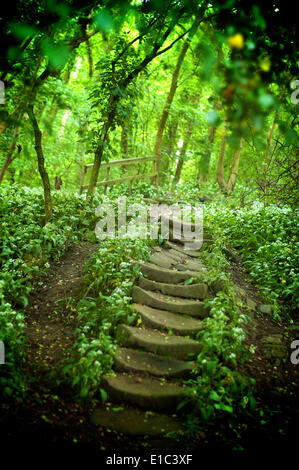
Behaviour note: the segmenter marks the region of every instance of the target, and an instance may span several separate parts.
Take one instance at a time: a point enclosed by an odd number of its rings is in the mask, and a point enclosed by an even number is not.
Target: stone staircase
[[[114,356],[114,367],[115,375],[108,375],[103,378],[102,386],[108,394],[110,401],[136,407],[140,417],[140,409],[161,412],[175,413],[183,392],[182,380],[192,376],[193,362],[203,347],[196,339],[196,334],[203,329],[203,319],[209,315],[209,309],[204,305],[204,300],[213,294],[205,283],[199,280],[206,269],[200,260],[201,251],[212,241],[211,237],[205,240],[200,251],[195,241],[193,250],[191,239],[176,240],[177,235],[170,231],[170,241],[164,242],[163,247],[155,247],[148,262],[132,261],[140,267],[140,277],[132,292],[133,309],[140,315],[141,323],[139,327],[134,327],[123,324],[117,328],[117,341],[119,345]],[[91,420],[96,424],[103,424],[107,418],[104,411],[97,409]],[[192,284],[183,283],[192,277]],[[162,421],[165,422],[165,414]]]

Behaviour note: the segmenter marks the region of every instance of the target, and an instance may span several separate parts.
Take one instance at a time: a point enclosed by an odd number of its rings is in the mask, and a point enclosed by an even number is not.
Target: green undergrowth
[[[276,205],[265,206],[257,202],[248,208],[241,208],[229,207],[229,202],[225,204],[210,204],[206,211],[206,219],[209,224],[220,230],[226,243],[235,248],[242,258],[244,267],[267,299],[273,305],[274,317],[285,315],[290,319],[295,315],[299,307],[298,293],[299,283],[298,270],[299,266],[298,233],[299,220],[297,211],[285,206],[281,207]]]
[[[286,287],[283,282],[277,282],[278,270],[285,276],[287,270],[286,263],[282,266],[279,261],[291,247],[295,225],[289,213],[282,217],[271,213],[270,209],[256,209],[255,216],[248,216],[245,210],[224,208],[222,204],[208,203],[204,210],[204,223],[214,235],[215,242],[202,250],[201,259],[207,268],[202,280],[212,289],[215,282],[223,281],[222,289],[206,301],[210,308],[210,316],[204,320],[205,327],[198,335],[198,340],[204,345],[195,365],[196,377],[185,383],[185,396],[180,406],[184,412],[187,404],[192,403],[192,415],[187,415],[187,432],[192,436],[199,431],[201,419],[208,421],[219,417],[236,415],[240,410],[247,412],[254,408],[255,400],[253,395],[254,381],[239,372],[238,364],[246,359],[249,353],[243,345],[244,325],[248,320],[246,308],[236,294],[235,288],[227,273],[228,263],[223,253],[223,248],[227,242],[239,249],[252,275],[259,272],[259,286],[265,291],[271,287],[271,293]],[[95,240],[94,231],[97,222],[103,214],[95,213],[95,209],[99,203],[105,203],[117,210],[117,197],[125,194],[115,191],[108,196],[97,195],[91,205],[83,196],[76,196],[58,192],[53,193],[54,215],[52,222],[43,227],[43,200],[41,191],[24,188],[1,188],[0,194],[1,216],[1,228],[0,323],[1,339],[7,347],[7,366],[0,379],[2,388],[6,394],[22,390],[22,381],[18,373],[19,363],[24,360],[23,352],[24,307],[35,279],[49,267],[51,260],[57,260],[69,246],[83,239]],[[92,401],[100,391],[103,401],[108,398],[100,386],[103,375],[111,371],[115,346],[115,334],[118,323],[139,324],[140,318],[132,309],[131,291],[140,269],[130,261],[133,259],[145,260],[149,257],[151,245],[158,242],[144,239],[99,239],[99,248],[91,257],[85,268],[85,288],[76,307],[78,315],[77,319],[76,340],[71,358],[61,366],[61,384],[67,382],[74,388],[77,398]],[[141,194],[144,188],[138,188],[137,195],[127,197],[127,203],[142,202],[143,197],[155,197],[154,188],[149,185],[145,194]],[[265,257],[275,253],[272,265],[276,275],[271,277],[265,267]],[[185,201],[192,203],[200,194],[194,187]],[[158,193],[161,198],[168,198],[166,189]],[[284,294],[288,297],[293,294],[285,290]],[[282,238],[277,245],[277,233]],[[271,230],[265,230],[271,221]],[[182,195],[178,191],[177,200]]]
[[[78,303],[79,326],[76,332],[77,337],[72,358],[63,368],[63,374],[67,376],[69,381],[76,391],[78,397],[90,400],[100,391],[103,400],[107,399],[105,391],[100,388],[102,376],[111,371],[116,344],[114,338],[117,325],[122,322],[129,324],[139,324],[138,315],[131,310],[131,291],[140,269],[131,263],[131,259],[146,259],[149,254],[149,245],[158,241],[122,239],[100,240],[99,249],[91,258],[87,264],[85,277],[86,289],[82,299]],[[199,335],[198,340],[203,343],[203,349],[197,360],[196,371],[196,379],[186,382],[185,398],[181,404],[182,408],[191,401],[196,403],[193,409],[193,419],[209,420],[224,414],[233,414],[240,406],[244,411],[254,407],[254,398],[252,393],[253,381],[237,371],[237,362],[246,359],[247,353],[242,344],[244,337],[243,327],[248,318],[241,311],[244,307],[238,298],[226,272],[228,264],[222,252],[223,240],[217,239],[215,244],[203,251],[201,258],[208,270],[202,279],[212,288],[215,281],[223,281],[223,289],[208,301],[211,311],[211,316],[205,320],[205,328]],[[105,201],[116,208],[116,202],[107,197]]]
[[[210,316],[203,320],[205,328],[197,334],[197,339],[202,345],[202,349],[197,358],[194,370],[196,377],[185,382],[185,397],[180,406],[192,405],[192,414],[187,415],[186,423],[187,433],[192,437],[201,430],[201,420],[210,421],[224,416],[233,417],[241,411],[249,412],[255,408],[254,387],[254,380],[239,371],[238,364],[247,359],[249,353],[242,343],[245,337],[244,326],[248,321],[248,317],[246,313],[246,308],[236,294],[235,288],[227,273],[228,263],[222,251],[223,239],[217,237],[214,244],[207,249],[202,251],[201,259],[208,270],[205,275],[210,285],[217,281],[222,281],[222,289],[204,302],[210,307]]]
[[[19,371],[20,365],[25,359],[23,352],[24,348],[24,309],[28,303],[28,297],[36,279],[50,268],[50,264],[53,260],[57,260],[65,251],[67,247],[74,244],[83,239],[95,238],[91,231],[94,229],[96,219],[94,209],[97,202],[96,197],[93,204],[87,203],[84,197],[59,191],[53,192],[53,218],[50,223],[44,225],[44,206],[42,190],[13,185],[0,187],[0,340],[4,342],[5,348],[5,365],[1,366],[0,385],[0,395],[24,394],[24,384]]]
[[[116,328],[119,323],[134,324],[138,321],[138,315],[133,311],[131,293],[134,282],[138,276],[139,269],[137,265],[132,264],[131,259],[146,260],[150,253],[148,240],[124,238],[126,239],[107,239],[100,242],[100,246],[96,253],[92,255],[85,268],[85,279],[86,289],[84,294],[77,306],[79,325],[76,331],[76,341],[72,358],[63,368],[63,373],[67,375],[71,384],[75,389],[78,397],[90,399],[100,390],[103,401],[107,398],[105,391],[100,386],[103,374],[111,372],[114,354],[116,346],[114,338]]]

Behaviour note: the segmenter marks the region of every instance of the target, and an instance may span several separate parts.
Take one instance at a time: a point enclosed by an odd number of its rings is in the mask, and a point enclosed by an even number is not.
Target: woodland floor
[[[27,353],[27,361],[23,371],[25,377],[34,377],[28,384],[31,398],[21,405],[15,400],[1,404],[1,414],[3,418],[1,442],[30,451],[45,449],[51,451],[52,455],[62,451],[74,455],[88,451],[88,455],[99,456],[106,452],[127,451],[130,456],[134,452],[165,451],[179,453],[185,452],[198,454],[216,449],[226,451],[240,448],[253,453],[258,451],[273,452],[278,449],[290,449],[298,436],[298,408],[297,397],[299,381],[299,367],[292,365],[290,361],[274,365],[262,355],[261,337],[275,333],[285,334],[284,322],[273,322],[269,316],[255,315],[252,321],[246,326],[247,334],[246,344],[255,344],[256,352],[246,364],[239,366],[250,376],[255,378],[257,386],[257,410],[265,410],[265,417],[263,421],[258,412],[253,416],[244,416],[230,420],[220,420],[213,424],[202,423],[200,441],[184,440],[180,442],[163,439],[147,439],[127,436],[90,424],[90,416],[95,406],[102,407],[99,396],[96,405],[86,405],[75,402],[73,390],[59,387],[55,381],[55,366],[70,353],[74,339],[73,332],[76,325],[76,313],[70,298],[79,298],[82,292],[83,282],[83,267],[91,255],[97,248],[97,244],[82,243],[67,251],[59,261],[52,264],[48,274],[39,280],[35,289],[31,295],[26,317]],[[258,291],[251,283],[243,268],[241,260],[237,255],[231,263],[231,275],[236,285],[246,290],[247,295],[252,299],[258,301],[262,300]]]

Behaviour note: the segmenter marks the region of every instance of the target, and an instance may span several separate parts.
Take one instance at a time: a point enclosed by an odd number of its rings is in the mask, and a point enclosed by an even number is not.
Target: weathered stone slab
[[[150,262],[155,264],[164,268],[170,269],[171,267],[175,266],[176,262],[175,260],[167,256],[160,252],[156,252],[152,254],[150,258]]]
[[[159,291],[164,294],[173,296],[177,297],[197,299],[204,299],[208,297],[208,286],[202,283],[198,283],[187,285],[183,285],[163,283],[140,277],[138,284],[142,288],[146,290],[155,291]]]
[[[202,226],[198,224],[194,224],[193,222],[187,223],[189,222],[183,222],[176,218],[171,215],[164,215],[162,213],[160,217],[162,222],[165,224],[165,227],[169,227],[170,231],[178,232],[180,230],[182,234],[183,235],[189,233],[190,230],[195,231],[198,233],[202,230]]]
[[[149,410],[158,410],[162,411],[171,410],[175,410],[182,396],[182,387],[176,384],[164,382],[158,379],[141,377],[134,375],[118,374],[115,376],[104,376],[102,385],[110,397],[119,402],[127,402]]]
[[[188,249],[183,248],[176,244],[172,242],[168,241],[166,241],[165,244],[166,247],[171,248],[187,256],[194,257],[196,258],[200,256],[200,250],[194,250]]]
[[[130,348],[139,348],[154,353],[172,357],[176,359],[188,361],[197,356],[202,348],[201,344],[194,340],[184,337],[172,335],[149,329],[143,329],[120,324],[117,329],[117,338],[121,345]]]
[[[114,358],[114,368],[116,371],[140,373],[144,373],[159,377],[172,378],[177,377],[184,378],[189,377],[193,367],[192,362],[187,362],[185,361],[172,359],[149,353],[126,348],[117,348]]]
[[[175,268],[179,271],[183,271],[188,270],[198,272],[206,272],[206,268],[200,260],[190,259],[185,263],[183,264],[177,264]]]
[[[199,318],[204,318],[208,316],[209,312],[209,308],[204,305],[204,303],[198,300],[184,299],[177,297],[168,296],[160,293],[146,291],[138,286],[134,286],[132,292],[132,297],[134,302],[143,304],[155,308],[165,310],[176,313],[181,313]]]
[[[166,269],[151,263],[143,263],[136,261],[136,262],[141,268],[141,273],[147,276],[148,278],[158,282],[162,282],[167,283],[167,282],[175,284],[182,282],[192,277],[200,277],[200,274],[190,270],[181,271],[177,271],[173,269]]]
[[[168,257],[169,256],[179,263],[182,262],[186,261],[187,258],[181,253],[176,250],[172,249],[166,249],[168,250],[163,250],[163,254]]]
[[[122,410],[116,411],[108,410],[103,405],[103,408],[98,408],[94,410],[90,420],[92,424],[113,430],[117,432],[129,435],[141,436],[145,435],[152,436],[175,436],[183,433],[184,429],[178,421],[165,414],[154,412],[149,413],[137,408],[127,407]]]
[[[133,304],[134,310],[140,314],[143,322],[145,326],[152,328],[166,330],[170,330],[177,334],[183,335],[194,336],[196,333],[204,328],[202,321],[193,318],[189,318],[182,315],[169,312],[162,310],[155,309],[145,305],[137,304]]]

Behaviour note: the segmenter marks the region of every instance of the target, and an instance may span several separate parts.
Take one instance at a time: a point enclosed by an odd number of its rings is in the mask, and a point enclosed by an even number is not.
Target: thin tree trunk
[[[217,181],[220,187],[223,191],[227,191],[227,186],[224,175],[224,158],[226,146],[226,142],[227,126],[226,121],[224,124],[222,140],[221,141],[220,151],[218,160],[217,171]]]
[[[205,182],[207,181],[208,176],[212,150],[212,146],[214,142],[216,128],[213,126],[208,129],[208,131],[207,138],[210,145],[210,148],[208,154],[206,155],[206,159],[205,172],[203,172],[202,177],[202,181]]]
[[[9,166],[12,162],[21,152],[19,149],[17,156],[13,158],[13,154],[15,150],[16,145],[16,141],[18,134],[19,129],[19,125],[14,129],[13,136],[14,140],[11,145],[8,155],[3,165],[0,175],[0,185],[2,182],[5,174]],[[24,109],[19,110],[17,105],[13,110],[11,114],[12,115],[16,114],[16,121],[21,121],[24,113]],[[33,83],[35,80],[42,61],[42,57],[39,57],[38,61],[37,66],[33,74],[32,79]],[[4,123],[0,123],[0,134],[5,132],[7,128],[7,123],[3,122]],[[23,92],[20,92],[15,99],[15,100],[20,97],[23,98]],[[28,92],[31,93],[33,89],[33,84]]]
[[[168,134],[166,140],[166,153],[165,158],[162,159],[160,165],[160,179],[164,178],[168,169],[169,169],[172,160],[175,141],[175,138],[178,126],[178,119],[173,119],[173,121],[169,127]]]
[[[93,74],[93,61],[91,48],[90,43],[88,38],[87,37],[86,44],[87,54],[88,58],[89,68],[89,77],[92,78]]]
[[[227,193],[230,194],[232,193],[234,188],[238,172],[239,163],[240,161],[240,157],[242,145],[242,138],[240,137],[238,149],[234,153],[232,165],[229,178],[227,185]]]
[[[177,184],[178,183],[180,178],[186,152],[188,144],[188,140],[190,136],[191,132],[191,127],[188,125],[185,135],[184,142],[179,155],[175,174],[173,182],[173,186]]]
[[[127,158],[129,157],[129,153],[128,134],[128,126],[125,122],[122,126],[121,135],[121,140],[123,155]]]
[[[177,184],[179,181],[184,162],[189,141],[191,135],[192,129],[194,122],[194,117],[193,117],[188,120],[183,143],[178,159],[177,166],[173,182],[173,185]],[[195,109],[199,101],[200,96],[198,93],[195,97],[193,105],[194,105],[194,109]]]
[[[174,148],[175,141],[178,127],[178,119],[176,119],[169,125],[168,140],[167,151],[169,156],[171,157],[173,156]]]
[[[124,158],[129,158],[129,154],[128,135],[128,127],[127,123],[123,123],[121,131],[121,139],[122,153]],[[125,174],[128,170],[128,165],[124,165],[122,168],[122,172]]]
[[[171,106],[175,93],[179,76],[180,70],[184,59],[188,50],[190,44],[190,40],[186,40],[183,45],[176,64],[172,78],[171,85],[166,101],[161,117],[159,124],[158,129],[155,146],[155,156],[157,157],[156,168],[157,174],[158,172],[157,182],[159,182],[160,162],[161,160],[163,135]]]
[[[28,114],[33,127],[35,139],[35,149],[37,156],[38,164],[38,168],[42,181],[44,191],[45,211],[45,223],[52,219],[53,211],[52,206],[51,191],[49,177],[45,167],[45,162],[42,147],[42,134],[39,127],[33,110],[33,106],[28,107]]]
[[[101,164],[104,148],[104,144],[111,126],[114,118],[114,114],[110,114],[110,115],[104,126],[101,134],[100,141],[99,145],[98,145],[94,155],[94,161],[90,178],[88,189],[88,195],[92,195],[96,186],[98,177],[99,171]]]
[[[1,170],[0,177],[0,184],[2,183],[4,176],[9,166],[13,160],[13,154],[15,150],[16,146],[16,140],[18,136],[18,128],[17,126],[14,130],[13,137],[13,142],[12,142],[10,147],[9,152]]]
[[[269,155],[271,143],[274,131],[275,128],[278,115],[278,111],[276,111],[274,117],[273,122],[268,135],[267,138],[267,142],[264,160],[264,171],[263,169],[264,179],[265,179],[268,167]]]
[[[235,150],[228,180],[228,182],[225,181],[224,168],[224,160],[226,145],[227,129],[227,125],[225,122],[224,127],[219,156],[217,168],[217,181],[220,187],[227,195],[231,194],[234,188],[236,181],[240,159],[241,150],[242,144],[242,137],[240,137],[239,142],[238,148]]]

